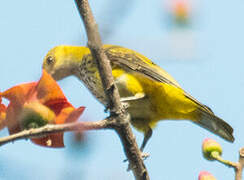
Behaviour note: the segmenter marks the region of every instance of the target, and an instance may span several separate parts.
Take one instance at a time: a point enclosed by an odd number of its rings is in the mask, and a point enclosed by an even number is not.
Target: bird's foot
[[[129,103],[121,101],[122,107],[124,109],[128,109],[129,107]],[[111,111],[111,109],[110,105],[106,105],[104,111],[106,113],[110,111]]]
[[[151,155],[149,153],[141,152],[141,157],[144,161],[145,160]],[[125,159],[124,161],[123,159],[123,162],[127,162],[128,160],[129,159]]]
[[[142,152],[141,155],[142,159],[145,160],[150,156],[150,155],[151,154]]]
[[[147,153],[141,152],[141,157],[143,161],[147,159],[150,155],[151,154]],[[132,169],[132,165],[130,164],[129,163],[127,170],[128,171],[130,171]],[[127,162],[128,160],[129,159],[125,159],[124,161],[123,159],[123,162]]]
[[[129,103],[125,102],[121,102],[122,106],[123,109],[127,110],[129,107],[130,106]]]

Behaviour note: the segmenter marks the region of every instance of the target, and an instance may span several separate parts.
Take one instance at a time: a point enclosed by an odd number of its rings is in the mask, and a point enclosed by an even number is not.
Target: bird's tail
[[[233,132],[233,128],[223,120],[216,116],[214,114],[211,110],[211,109],[206,106],[204,107],[206,108],[198,108],[197,111],[199,117],[197,121],[193,121],[197,124],[223,138],[228,141],[232,142],[234,141]]]

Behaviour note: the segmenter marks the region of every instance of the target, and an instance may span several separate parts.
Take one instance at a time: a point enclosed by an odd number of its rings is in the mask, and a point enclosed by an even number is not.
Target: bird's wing
[[[171,85],[181,89],[180,85],[174,80],[172,76],[171,76],[165,71],[154,63],[144,56],[132,50],[118,46],[108,45],[106,46],[105,47],[105,52],[108,57],[113,65],[116,65],[120,67],[140,73],[148,77],[153,80]],[[211,114],[213,114],[212,110],[208,107],[209,106],[204,105],[198,101],[189,94],[183,90],[185,96],[194,102],[206,111]]]
[[[146,57],[132,50],[118,46],[108,46],[107,44],[107,48],[105,50],[106,54],[111,61],[112,64],[127,69],[140,73],[154,80],[172,85],[180,88],[180,85],[174,80],[172,76],[168,74],[168,73],[151,61]]]

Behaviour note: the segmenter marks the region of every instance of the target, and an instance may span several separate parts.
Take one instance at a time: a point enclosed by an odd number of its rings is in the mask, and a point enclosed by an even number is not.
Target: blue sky
[[[169,27],[165,6],[169,0],[141,1],[124,1],[122,5],[119,0],[114,1],[110,0],[97,1],[92,0],[92,7],[101,30],[109,32],[103,42],[120,45],[133,49],[147,56],[171,74],[181,85],[184,89],[203,103],[211,107],[214,112],[230,124],[234,129],[234,134],[236,141],[232,144],[187,121],[168,121],[160,122],[156,128],[152,137],[145,150],[151,155],[145,162],[152,179],[196,179],[200,170],[206,170],[214,174],[217,179],[226,180],[233,179],[234,175],[233,170],[215,162],[206,161],[202,156],[201,149],[202,140],[207,137],[215,138],[223,146],[223,157],[236,162],[238,158],[238,151],[244,144],[243,108],[244,76],[243,32],[244,2],[240,0],[234,2],[216,0],[194,1],[192,24],[191,28],[181,29]],[[0,8],[0,91],[20,83],[38,80],[41,74],[41,66],[42,60],[48,50],[58,44],[85,45],[87,38],[81,21],[73,1],[43,0],[37,1],[25,0],[23,1],[0,1]],[[126,172],[127,164],[122,162],[125,158],[119,139],[114,131],[101,131],[87,132],[88,139],[86,146],[74,151],[69,143],[70,134],[66,134],[67,148],[55,150],[36,146],[27,141],[20,141],[0,147],[0,180],[23,179],[78,179],[91,180],[104,179],[108,180],[119,179],[133,179],[132,173]],[[104,112],[103,106],[96,101],[79,81],[73,77],[58,82],[69,99],[76,106],[82,105],[88,107],[80,120],[91,121],[100,120],[107,116]],[[139,145],[142,140],[142,135],[134,130]],[[0,135],[4,136],[8,134],[5,129]]]

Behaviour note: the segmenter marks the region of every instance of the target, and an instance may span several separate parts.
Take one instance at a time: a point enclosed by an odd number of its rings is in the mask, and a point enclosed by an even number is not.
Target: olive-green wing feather
[[[138,53],[136,53],[132,50],[128,49],[118,46],[112,46],[107,45],[105,51],[108,57],[111,61],[111,63],[130,70],[135,71],[144,75],[156,81],[169,84],[178,88],[181,88],[179,84],[174,80],[172,76],[171,76],[165,71],[161,68],[149,60],[149,59],[142,55]],[[184,91],[186,97],[190,99],[204,109],[209,112],[213,114],[210,108],[202,104],[190,95]]]
[[[107,45],[104,47],[106,53],[112,64],[112,65],[116,65],[120,67],[140,73],[156,81],[169,84],[178,88],[181,88],[179,84],[165,71],[161,68],[149,60],[149,59],[142,55],[133,51],[133,50],[128,49],[118,46]],[[221,119],[214,115],[212,111],[208,106],[204,105],[198,101],[190,95],[183,90],[185,96],[197,104],[199,107],[197,110],[201,117],[201,119],[195,123],[199,125],[206,128],[227,140],[233,142],[234,140],[232,127]]]

